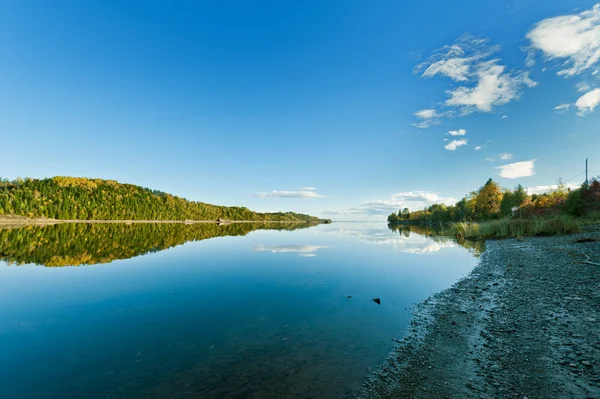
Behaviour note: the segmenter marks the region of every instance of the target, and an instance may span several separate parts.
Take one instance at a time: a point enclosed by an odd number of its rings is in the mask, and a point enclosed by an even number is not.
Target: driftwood
[[[590,260],[591,258],[586,254],[582,252],[582,254],[588,259],[584,261],[584,263],[591,264],[591,265],[600,266],[600,263],[591,262]]]

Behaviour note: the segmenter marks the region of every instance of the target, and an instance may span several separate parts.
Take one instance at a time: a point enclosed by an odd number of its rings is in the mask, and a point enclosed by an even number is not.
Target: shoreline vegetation
[[[566,189],[560,178],[556,188],[546,193],[529,195],[520,184],[513,190],[503,189],[490,178],[478,191],[471,192],[454,205],[434,204],[422,210],[411,212],[407,207],[389,215],[387,220],[389,225],[426,225],[439,227],[441,234],[454,236],[460,239],[479,240],[497,238],[560,235],[577,233],[581,231],[583,226],[600,222],[600,182],[597,177],[575,189]]]
[[[215,224],[222,225],[248,223],[249,224],[274,224],[278,223],[289,224],[300,224],[312,225],[333,223],[328,219],[320,219],[317,221],[312,221],[276,220],[273,221],[267,220],[258,221],[254,220],[137,220],[133,219],[127,220],[91,220],[36,218],[29,218],[16,215],[0,215],[0,228],[8,226],[20,227],[29,225],[40,226],[62,224],[157,224]]]
[[[58,176],[52,178],[38,179],[31,178],[10,180],[0,178],[0,223],[38,224],[67,223],[179,223],[286,222],[330,223],[330,219],[321,219],[314,216],[292,212],[260,213],[241,206],[220,206],[189,200],[156,190],[110,180]]]

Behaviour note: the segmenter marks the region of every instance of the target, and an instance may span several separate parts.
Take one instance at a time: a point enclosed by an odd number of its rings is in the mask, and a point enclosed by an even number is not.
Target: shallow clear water
[[[121,228],[84,226],[79,229],[54,226],[0,232],[0,304],[0,398],[212,398],[229,397],[272,398],[284,397],[325,398],[349,397],[385,359],[393,347],[392,338],[404,335],[414,303],[448,286],[470,271],[477,261],[472,253],[453,241],[402,231],[392,231],[383,223],[337,223],[290,231],[262,230],[222,226],[182,226],[175,232],[133,225]],[[381,298],[380,306],[371,300],[375,297]],[[232,230],[215,234],[217,228]],[[238,234],[208,239],[215,235]]]

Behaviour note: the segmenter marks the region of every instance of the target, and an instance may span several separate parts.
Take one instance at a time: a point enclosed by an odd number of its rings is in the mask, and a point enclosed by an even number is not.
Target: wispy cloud
[[[495,159],[493,158],[488,158],[490,157],[486,158],[485,159],[485,160],[491,162],[495,161]]]
[[[450,142],[444,146],[445,149],[450,151],[454,151],[458,148],[462,146],[467,145],[467,140],[465,139],[462,139],[458,140],[454,140]]]
[[[534,175],[534,164],[535,160],[531,160],[527,161],[522,161],[504,165],[497,167],[500,171],[499,175],[504,178],[511,179],[530,176]]]
[[[268,198],[272,197],[287,198],[304,198],[309,199],[318,198],[322,198],[327,197],[316,192],[316,188],[312,187],[304,187],[296,191],[278,190],[274,190],[270,192],[263,192],[255,193],[254,195],[259,198]]]
[[[467,131],[464,129],[459,129],[457,130],[453,130],[448,132],[449,135],[454,136],[462,136],[466,135]]]
[[[435,118],[439,116],[435,110],[433,109],[425,109],[415,113],[415,117],[416,116],[422,119],[430,119]]]
[[[506,115],[504,115],[500,118],[502,119],[506,119],[509,117]]]
[[[571,106],[571,104],[560,104],[555,107],[554,108],[554,112],[557,114],[562,114],[566,112]]]
[[[393,211],[397,211],[406,207],[410,209],[421,209],[436,203],[443,203],[449,205],[453,204],[457,201],[453,198],[440,196],[438,193],[429,191],[412,191],[393,194],[390,198],[382,200],[378,199],[364,202],[358,206],[353,208],[337,209],[330,209],[324,212],[325,214],[336,215],[377,215],[386,216]]]
[[[507,160],[512,158],[513,157],[512,154],[508,153],[503,153],[498,155],[501,160]]]
[[[537,83],[530,79],[527,71],[509,71],[505,65],[501,64],[500,59],[494,57],[500,48],[489,44],[488,40],[467,35],[463,35],[454,44],[446,46],[434,52],[428,60],[416,67],[415,71],[421,73],[422,77],[431,78],[439,75],[446,76],[462,85],[458,87],[447,91],[449,97],[443,105],[450,110],[440,113],[446,116],[452,116],[455,108],[459,111],[459,115],[465,115],[476,111],[489,112],[495,107],[502,105],[519,98],[522,87],[534,87]]]
[[[591,88],[590,84],[584,81],[577,83],[576,86],[577,91],[582,92],[586,92],[590,90]]]
[[[590,91],[582,96],[576,101],[575,105],[578,109],[578,115],[582,116],[588,113],[593,112],[596,107],[600,102],[600,89],[597,88]]]
[[[461,82],[469,80],[471,65],[474,61],[474,57],[465,57],[464,43],[458,43],[442,48],[436,53],[432,55],[429,61],[419,66],[419,68],[425,68],[422,74],[423,77],[433,77],[437,75],[444,75],[450,77],[453,81]]]
[[[528,32],[526,37],[530,42],[533,49],[541,51],[547,60],[560,59],[560,69],[557,74],[567,77],[576,75],[586,72],[596,73],[600,56],[600,4],[596,4],[592,9],[575,14],[563,15],[545,19],[539,22]]]
[[[414,124],[415,127],[424,129],[439,123],[439,119],[441,115],[438,114],[436,110],[432,109],[424,109],[415,113],[414,115],[421,119],[421,122]]]
[[[476,151],[478,151],[482,149],[484,147],[480,146],[475,146],[474,149]]]

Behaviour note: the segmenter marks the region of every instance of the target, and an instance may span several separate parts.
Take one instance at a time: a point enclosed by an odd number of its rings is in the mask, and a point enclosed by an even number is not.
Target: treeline
[[[29,226],[20,228],[0,229],[0,259],[10,264],[26,264],[30,263],[52,267],[88,265],[111,262],[115,260],[126,259],[152,252],[164,250],[191,241],[196,241],[225,236],[243,236],[254,230],[261,229],[292,230],[312,226],[308,223],[238,223],[225,225],[207,224],[136,223],[132,224],[116,223],[91,224],[72,223],[44,226]]]
[[[424,209],[411,212],[407,207],[395,213],[390,214],[387,219],[389,223],[400,223],[404,221],[431,222],[442,223],[446,222],[481,221],[487,221],[509,216],[517,216],[527,218],[537,216],[554,216],[564,214],[577,217],[600,217],[600,181],[596,178],[574,190],[567,190],[560,180],[557,188],[547,193],[528,195],[525,189],[520,185],[512,190],[502,189],[498,183],[490,179],[478,190],[470,193],[454,205],[434,204]]]
[[[245,207],[231,207],[214,205],[192,201],[165,193],[134,185],[121,183],[111,180],[65,177],[56,177],[44,179],[18,179],[14,180],[0,179],[0,215],[17,215],[33,218],[49,218],[67,220],[214,220],[287,221],[318,222],[318,218],[312,216],[290,212],[268,213],[254,212]]]

